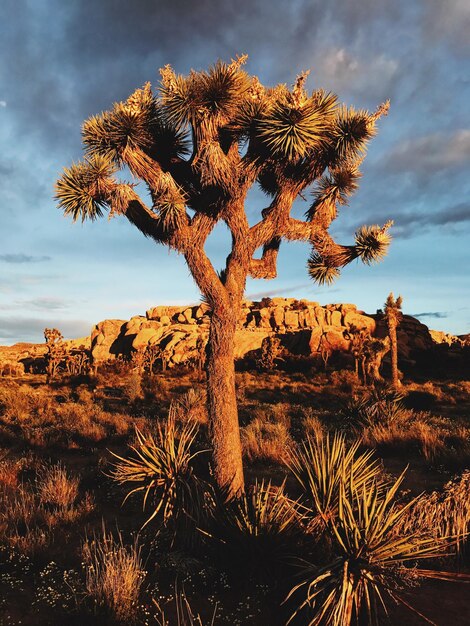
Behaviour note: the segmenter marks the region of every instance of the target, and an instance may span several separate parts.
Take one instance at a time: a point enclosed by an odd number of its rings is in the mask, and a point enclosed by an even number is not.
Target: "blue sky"
[[[331,288],[321,288],[310,282],[306,274],[307,246],[300,244],[282,244],[277,280],[248,282],[247,296],[283,295],[322,302],[353,302],[370,313],[381,306],[390,290],[403,295],[405,312],[417,315],[430,327],[460,334],[470,332],[470,175],[470,73],[470,3],[466,0],[351,0],[320,2],[313,0],[199,0],[125,0],[1,0],[0,13],[0,344],[43,340],[43,327],[56,325],[68,337],[88,335],[93,324],[104,318],[128,318],[158,304],[197,302],[200,296],[181,258],[144,238],[123,217],[81,225],[64,218],[53,200],[53,186],[63,167],[81,158],[80,126],[87,117],[110,107],[149,80],[157,88],[159,67],[169,63],[181,74],[245,52],[249,55],[247,69],[265,84],[292,83],[300,70],[311,69],[308,86],[335,91],[342,102],[371,109],[390,97],[391,113],[380,121],[379,135],[372,141],[363,168],[361,187],[331,229],[341,243],[351,243],[356,229],[364,223],[381,223],[394,218],[393,242],[385,262],[372,267],[352,263]],[[222,226],[213,233],[207,246],[216,266],[221,267],[230,243]],[[261,193],[253,190],[247,208],[252,220],[267,203]]]

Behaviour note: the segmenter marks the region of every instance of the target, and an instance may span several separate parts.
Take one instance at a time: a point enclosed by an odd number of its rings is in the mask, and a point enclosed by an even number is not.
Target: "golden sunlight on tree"
[[[318,89],[306,91],[307,71],[298,76],[291,89],[282,83],[269,88],[245,71],[246,54],[228,63],[218,61],[206,71],[191,71],[187,76],[177,75],[169,65],[160,70],[161,82],[154,92],[149,82],[109,110],[86,121],[82,129],[86,159],[65,169],[55,188],[60,208],[75,220],[97,219],[107,210],[112,215],[123,215],[145,235],[183,255],[193,278],[211,309],[207,364],[208,406],[212,432],[214,473],[218,484],[231,496],[244,491],[242,457],[235,390],[234,339],[247,277],[268,279],[276,277],[278,252],[282,240],[310,242],[312,250],[307,269],[314,282],[330,284],[344,266],[357,258],[368,264],[381,259],[388,249],[390,224],[360,227],[351,246],[337,243],[328,230],[358,186],[361,165],[369,140],[375,135],[377,122],[390,108],[387,101],[372,113],[339,104],[336,95]],[[203,247],[218,222],[225,222],[232,235],[232,247],[224,269],[218,274]],[[267,206],[260,209],[257,223],[249,225],[245,204],[249,189],[257,183],[268,197]],[[133,187],[116,176],[124,167],[146,184],[153,204],[146,206]],[[314,199],[303,220],[291,217],[293,201],[312,188]]]

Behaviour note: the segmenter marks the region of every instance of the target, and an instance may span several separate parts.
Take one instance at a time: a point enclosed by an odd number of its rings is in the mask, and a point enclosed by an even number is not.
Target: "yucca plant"
[[[288,599],[303,597],[288,623],[292,622],[297,615],[302,614],[303,618],[302,624],[310,626],[349,626],[353,623],[374,625],[380,623],[381,614],[387,615],[390,603],[402,603],[413,610],[407,602],[401,598],[400,590],[415,585],[420,579],[428,577],[452,579],[452,574],[413,567],[419,560],[440,557],[448,552],[449,538],[438,539],[424,536],[421,532],[398,534],[396,529],[414,505],[415,499],[404,506],[399,506],[395,501],[396,494],[403,481],[404,473],[387,489],[375,479],[364,482],[357,487],[352,476],[349,485],[340,483],[337,514],[329,519],[326,529],[332,542],[333,558],[328,565],[320,567],[305,563],[302,568],[302,582],[294,587],[288,595]]]
[[[359,489],[370,484],[377,479],[381,472],[381,467],[371,451],[359,453],[360,440],[347,447],[344,435],[336,433],[332,437],[328,434],[320,440],[309,436],[300,444],[299,449],[292,453],[287,463],[289,468],[299,484],[317,520],[326,524],[336,517],[340,503],[341,493]]]
[[[196,422],[188,421],[182,424],[177,424],[177,409],[172,405],[166,422],[158,425],[155,434],[145,434],[136,428],[136,443],[130,447],[132,454],[126,458],[112,453],[117,460],[111,474],[112,478],[120,484],[134,483],[138,485],[126,495],[124,502],[133,494],[143,492],[143,509],[151,501],[153,510],[143,526],[145,526],[158,517],[163,525],[167,527],[175,534],[186,534],[196,527],[205,512],[206,502],[206,495],[209,489],[208,483],[196,475],[193,463],[195,458],[208,450],[197,450],[195,446],[199,427]]]
[[[240,565],[244,571],[262,575],[280,564],[291,555],[298,540],[302,533],[307,509],[287,496],[285,492],[285,482],[279,487],[273,486],[270,480],[267,484],[264,480],[256,483],[241,497],[226,503],[224,493],[217,499],[214,511],[214,521],[211,537],[218,543],[218,551],[228,556],[227,560],[234,566]]]
[[[377,424],[389,425],[393,423],[400,423],[409,420],[413,412],[406,408],[403,403],[404,396],[395,390],[379,386],[376,386],[367,393],[358,397],[352,398],[347,402],[341,412],[342,416],[350,426],[356,429],[360,429],[365,426],[373,426]]]

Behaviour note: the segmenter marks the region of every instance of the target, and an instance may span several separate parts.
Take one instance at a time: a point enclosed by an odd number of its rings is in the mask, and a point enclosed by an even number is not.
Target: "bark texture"
[[[241,445],[235,387],[234,344],[236,325],[236,318],[234,314],[221,315],[213,314],[210,327],[207,366],[208,408],[212,432],[214,472],[217,484],[230,493],[231,497],[239,495],[244,491],[244,482]]]

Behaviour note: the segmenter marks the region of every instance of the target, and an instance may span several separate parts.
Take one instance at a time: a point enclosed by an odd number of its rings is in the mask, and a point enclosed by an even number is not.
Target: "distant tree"
[[[45,328],[44,333],[47,351],[46,354],[46,372],[48,381],[53,380],[62,361],[65,357],[66,353],[63,343],[63,335],[57,328]]]
[[[268,89],[242,69],[247,57],[243,56],[227,64],[219,61],[207,71],[191,71],[188,76],[177,75],[169,65],[161,69],[161,83],[155,95],[149,83],[110,110],[86,120],[82,130],[86,159],[65,170],[56,187],[60,207],[75,220],[96,219],[108,208],[111,215],[125,215],[144,235],[183,254],[191,274],[211,309],[207,364],[208,407],[213,441],[214,475],[219,485],[225,487],[230,497],[244,490],[242,458],[235,389],[234,342],[247,277],[268,279],[276,277],[277,256],[281,240],[310,242],[313,250],[307,266],[311,277],[319,283],[331,283],[343,266],[358,258],[368,264],[383,257],[389,244],[388,223],[383,226],[363,226],[356,233],[354,245],[339,245],[328,232],[331,223],[358,185],[359,169],[368,140],[375,134],[376,122],[388,109],[388,101],[372,113],[339,105],[336,96],[319,89],[309,93],[304,88],[308,73],[300,74],[291,90],[284,83]],[[224,268],[218,273],[205,252],[206,240],[220,220],[228,226],[233,242]],[[259,220],[250,226],[245,208],[248,191],[257,182],[270,199],[268,206],[259,212]],[[146,184],[152,202],[148,207],[136,192],[136,187],[114,177],[120,168],[127,168],[133,176]],[[292,204],[316,183],[315,197],[303,221],[291,216]]]
[[[279,359],[282,353],[282,348],[280,339],[272,335],[269,335],[263,339],[256,363],[258,369],[268,371],[276,368],[276,360]]]
[[[392,385],[395,389],[402,385],[399,378],[398,361],[397,327],[402,319],[402,314],[401,310],[402,306],[402,297],[400,296],[395,300],[392,292],[390,293],[384,305],[384,314],[387,325],[390,340],[391,362],[391,367]]]

